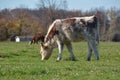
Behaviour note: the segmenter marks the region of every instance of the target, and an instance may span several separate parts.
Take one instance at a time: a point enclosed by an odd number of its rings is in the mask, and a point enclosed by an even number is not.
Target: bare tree
[[[59,18],[57,12],[57,11],[61,9],[64,10],[67,8],[67,1],[65,0],[39,0],[38,4],[37,5],[38,8],[40,13],[43,13],[42,16],[41,21],[42,19],[42,22],[43,30],[46,31],[49,25],[57,18]],[[41,11],[42,9],[42,12]]]
[[[51,22],[55,20],[56,18],[56,11],[60,9],[66,9],[67,7],[67,1],[65,0],[39,0],[39,3],[37,5],[39,9],[43,8],[41,9],[47,9],[47,12],[44,14],[47,14],[48,18],[46,18],[50,20],[50,22]]]
[[[65,0],[39,0],[38,5],[37,3],[38,8],[43,8],[56,9],[54,10],[61,9],[66,9],[67,7],[67,1]]]

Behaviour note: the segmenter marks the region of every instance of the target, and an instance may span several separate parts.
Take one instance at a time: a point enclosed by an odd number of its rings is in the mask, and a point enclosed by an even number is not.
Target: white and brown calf
[[[49,28],[46,37],[45,35],[45,39],[44,43],[41,44],[41,50],[42,60],[46,60],[49,59],[50,55],[51,55],[54,48],[57,47],[58,47],[59,52],[57,60],[58,60],[58,61],[62,59],[62,53],[64,45],[64,43],[67,47],[67,48],[71,55],[71,59],[74,60],[75,60],[75,57],[72,49],[72,45],[71,42],[79,42],[81,37],[80,35],[83,34],[86,39],[88,43],[88,55],[87,60],[89,61],[91,59],[92,51],[94,51],[95,57],[98,61],[99,60],[98,47],[98,37],[97,22],[97,18],[94,16],[91,16],[87,17],[76,17],[64,19],[59,19],[55,20]]]

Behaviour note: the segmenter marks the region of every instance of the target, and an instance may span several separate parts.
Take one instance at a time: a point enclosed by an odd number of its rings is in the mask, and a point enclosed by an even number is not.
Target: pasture
[[[39,51],[40,45],[35,44],[31,45],[27,45],[29,44],[25,42],[16,43],[12,42],[0,42],[0,80],[119,80],[120,74],[120,43],[108,42],[100,42],[99,49],[100,56],[100,60],[98,61],[95,60],[94,55],[92,55],[92,60],[90,61],[86,61],[87,53],[87,45],[85,42],[73,43],[73,50],[75,54],[77,61],[73,61],[69,60],[70,55],[66,48],[64,48],[63,53],[63,57],[61,61],[60,62],[56,62],[56,59],[58,54],[58,50],[56,49],[54,50],[52,55],[48,61],[41,61],[41,57],[39,53]]]

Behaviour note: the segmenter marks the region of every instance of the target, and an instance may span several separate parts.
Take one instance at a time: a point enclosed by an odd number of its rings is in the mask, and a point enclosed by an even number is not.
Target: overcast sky
[[[112,7],[115,7],[120,9],[120,0],[67,0],[68,5],[68,9],[71,10],[85,10],[83,11],[90,10],[92,7],[92,9],[96,8],[100,8],[101,7],[105,9],[108,9]],[[31,8],[32,9],[37,8],[37,5],[36,4],[40,1],[38,0],[0,0],[0,10],[3,9],[8,8],[9,9],[13,9],[17,7],[17,8],[22,7]]]

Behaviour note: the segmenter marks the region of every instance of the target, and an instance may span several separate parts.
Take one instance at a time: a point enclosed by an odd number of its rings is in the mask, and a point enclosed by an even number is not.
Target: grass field
[[[73,46],[77,61],[73,61],[69,60],[69,58],[70,54],[68,52],[66,48],[64,48],[63,54],[63,58],[60,62],[56,62],[56,59],[58,54],[58,50],[56,49],[54,50],[52,55],[48,61],[41,61],[41,57],[39,53],[39,51],[40,45],[28,45],[28,43],[22,42],[24,43],[5,42],[0,42],[0,80],[120,80],[120,43],[106,42],[101,42],[99,46],[100,60],[98,61],[95,60],[94,55],[92,56],[92,60],[88,62],[87,60],[86,62],[87,52],[87,46],[85,42],[75,43],[73,43]]]

